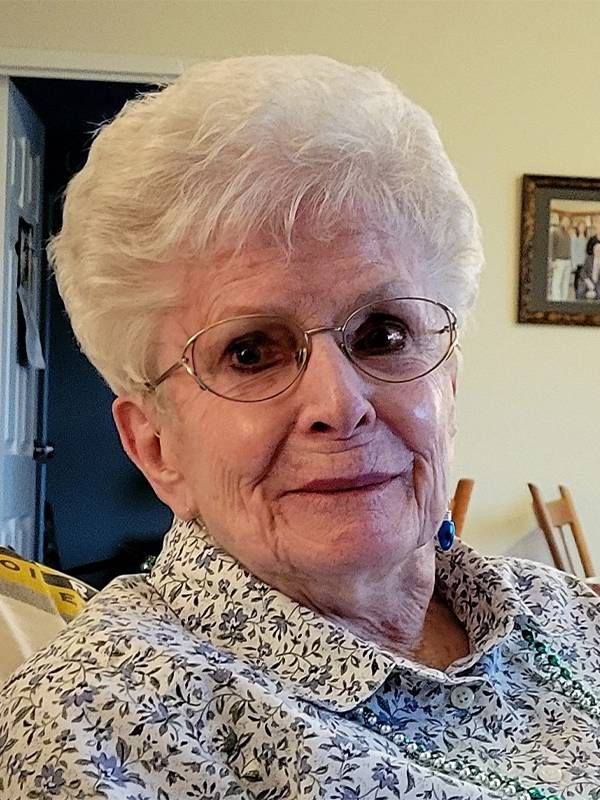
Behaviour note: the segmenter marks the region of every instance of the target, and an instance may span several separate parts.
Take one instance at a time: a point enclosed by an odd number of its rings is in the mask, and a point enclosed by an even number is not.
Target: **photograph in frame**
[[[600,326],[600,179],[576,177],[524,175],[522,189],[521,241],[518,321],[528,323],[583,325]]]

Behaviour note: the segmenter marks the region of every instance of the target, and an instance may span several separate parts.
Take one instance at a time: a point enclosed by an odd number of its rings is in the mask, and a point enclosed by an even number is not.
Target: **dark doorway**
[[[53,279],[46,270],[43,329],[47,369],[42,376],[39,440],[54,445],[54,456],[40,468],[39,493],[43,511],[40,515],[45,561],[100,588],[119,573],[138,571],[147,555],[155,554],[171,520],[171,512],[156,498],[146,480],[123,453],[111,416],[112,393],[79,350]],[[113,117],[127,101],[149,87],[143,84],[27,78],[15,78],[14,82],[36,111],[46,128],[45,185],[45,239],[60,228],[63,190],[71,176],[83,166],[95,130],[99,124]]]

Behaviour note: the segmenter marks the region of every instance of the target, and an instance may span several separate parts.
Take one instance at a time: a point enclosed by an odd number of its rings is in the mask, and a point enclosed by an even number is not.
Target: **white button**
[[[450,698],[451,703],[455,708],[464,710],[470,708],[473,702],[475,696],[473,690],[465,686],[457,686],[451,691]]]
[[[561,767],[555,764],[546,764],[540,766],[537,770],[538,778],[545,783],[554,784],[559,784],[562,779],[562,771]]]

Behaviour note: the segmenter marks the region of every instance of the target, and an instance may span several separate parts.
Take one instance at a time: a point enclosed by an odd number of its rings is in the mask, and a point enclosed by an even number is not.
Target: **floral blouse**
[[[437,587],[466,628],[472,652],[443,671],[420,665],[363,640],[256,579],[234,559],[217,548],[197,524],[175,520],[152,574],[118,577],[48,646],[29,660],[3,687],[0,699],[0,800],[79,800],[84,797],[135,800],[327,798],[331,800],[459,800],[463,798],[600,798],[600,602],[584,584],[542,565],[522,560],[483,558],[459,540],[449,553],[437,552]]]

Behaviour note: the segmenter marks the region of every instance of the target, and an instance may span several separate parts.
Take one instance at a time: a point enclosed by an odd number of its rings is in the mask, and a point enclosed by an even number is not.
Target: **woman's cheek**
[[[449,423],[453,417],[454,401],[450,381],[435,380],[435,372],[430,378],[417,382],[410,389],[408,384],[395,390],[397,394],[380,405],[382,419],[388,426],[413,452],[425,455],[433,448],[437,449],[440,443],[447,438],[449,431]]]
[[[281,444],[285,429],[276,419],[269,420],[264,408],[259,409],[253,404],[246,405],[231,403],[228,409],[218,408],[218,414],[208,415],[202,420],[203,433],[198,437],[200,444],[197,455],[200,468],[196,471],[212,485],[213,501],[223,495],[226,503],[238,505],[240,501],[247,504],[258,486],[273,467],[273,461]]]
[[[454,394],[450,377],[444,371],[438,375],[434,373],[415,387],[411,395],[406,397],[406,415],[397,429],[398,434],[415,454],[415,462],[418,466],[415,475],[415,489],[417,499],[424,515],[423,531],[429,531],[438,523],[447,507],[448,497],[448,467],[452,453],[455,425],[454,417],[455,411]]]

